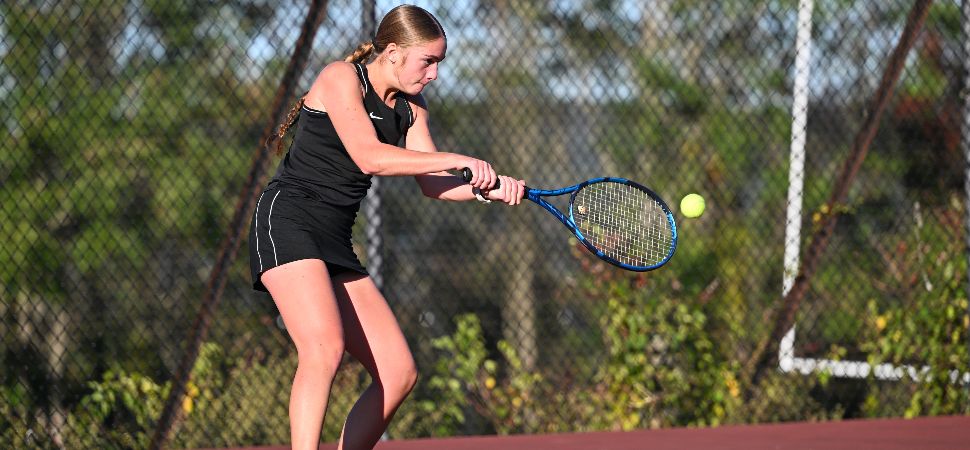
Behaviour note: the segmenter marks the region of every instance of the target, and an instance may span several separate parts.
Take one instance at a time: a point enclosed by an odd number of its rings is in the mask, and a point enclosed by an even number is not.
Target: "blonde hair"
[[[403,48],[432,41],[439,38],[447,38],[440,23],[431,13],[424,9],[414,5],[404,4],[391,9],[384,17],[379,25],[374,40],[361,43],[354,51],[344,58],[344,61],[354,63],[366,63],[375,55],[381,54],[389,44],[394,43]],[[304,98],[300,98],[280,125],[276,134],[271,138],[275,141],[274,151],[278,156],[283,153],[284,136],[298,119],[300,110],[304,103]]]
[[[303,95],[291,109],[284,120],[279,126],[276,134],[273,135],[270,139],[273,144],[273,150],[276,155],[282,155],[284,138],[287,132],[296,122],[302,107],[305,101],[305,97]]]
[[[394,43],[403,48],[447,37],[440,23],[431,13],[424,9],[414,5],[404,4],[391,9],[383,18],[372,41],[362,43],[349,55],[343,60],[347,62],[362,63],[368,62],[372,56],[383,52],[389,44]]]

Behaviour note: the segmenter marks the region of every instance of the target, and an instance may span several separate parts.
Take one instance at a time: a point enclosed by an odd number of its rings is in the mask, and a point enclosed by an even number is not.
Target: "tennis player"
[[[371,176],[415,176],[424,196],[441,200],[498,202],[519,205],[525,189],[524,181],[497,175],[489,163],[471,156],[437,151],[429,130],[429,113],[421,91],[437,78],[439,65],[446,55],[446,35],[434,15],[417,6],[403,5],[393,9],[382,19],[373,42],[364,42],[345,60],[327,65],[278,130],[277,151],[288,128],[297,123],[294,140],[272,180],[259,197],[252,220],[249,244],[254,289],[271,293],[298,352],[298,365],[291,389],[289,412],[292,449],[317,449],[332,382],[345,350],[363,364],[373,379],[345,420],[338,449],[370,449],[376,444],[394,414],[416,383],[417,372],[412,354],[393,313],[352,249],[351,232],[359,207],[369,188]],[[445,171],[471,168],[473,178],[469,184]],[[498,179],[500,186],[490,191]]]

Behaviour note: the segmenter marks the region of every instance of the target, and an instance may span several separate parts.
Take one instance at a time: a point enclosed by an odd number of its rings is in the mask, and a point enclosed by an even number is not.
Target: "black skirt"
[[[318,259],[324,261],[331,276],[348,271],[358,272],[366,275],[367,271],[360,262],[352,247],[352,230],[359,205],[339,206],[326,203],[311,191],[291,184],[272,182],[261,194],[255,208],[251,226],[249,240],[250,260],[253,289],[268,292],[260,279],[262,274],[272,268],[291,262],[306,259]]]

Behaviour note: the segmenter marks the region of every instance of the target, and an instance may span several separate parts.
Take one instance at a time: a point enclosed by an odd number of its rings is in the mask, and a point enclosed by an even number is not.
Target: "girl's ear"
[[[390,43],[385,47],[384,54],[388,61],[392,63],[396,63],[400,59],[401,49],[396,43]]]

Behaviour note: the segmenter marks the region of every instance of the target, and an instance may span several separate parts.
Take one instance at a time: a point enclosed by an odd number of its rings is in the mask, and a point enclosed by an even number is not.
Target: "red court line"
[[[681,428],[624,432],[599,432],[505,436],[485,436],[406,440],[381,442],[376,446],[377,450],[480,450],[487,449],[520,450],[552,449],[563,450],[645,450],[654,449],[795,450],[823,449],[827,450],[906,449],[947,450],[970,449],[970,415],[932,418],[856,420],[816,423],[793,423],[727,426],[712,428]],[[288,447],[253,447],[248,450],[282,450]],[[335,444],[321,445],[321,450],[336,450]]]

